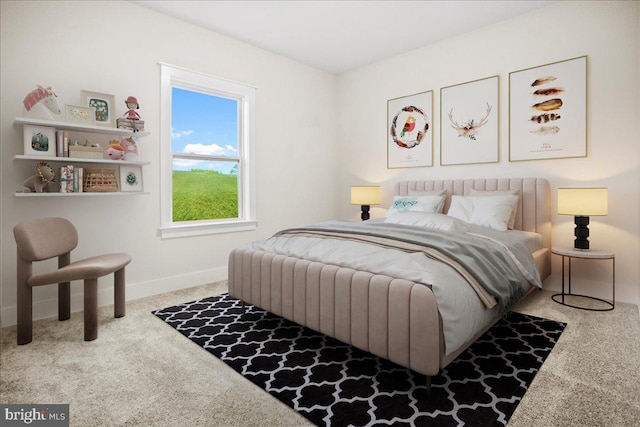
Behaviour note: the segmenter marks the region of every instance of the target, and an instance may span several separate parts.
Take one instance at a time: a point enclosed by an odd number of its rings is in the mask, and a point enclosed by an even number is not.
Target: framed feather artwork
[[[387,100],[387,168],[433,167],[433,91],[427,91],[411,95]]]
[[[442,88],[440,98],[441,102],[440,117],[441,124],[440,143],[440,165],[450,165],[493,163],[499,161],[498,143],[499,137],[499,93],[499,75],[489,77]]]
[[[586,157],[586,119],[587,97],[586,93],[587,75],[587,56],[575,58],[509,73],[509,161],[519,161],[580,157]]]

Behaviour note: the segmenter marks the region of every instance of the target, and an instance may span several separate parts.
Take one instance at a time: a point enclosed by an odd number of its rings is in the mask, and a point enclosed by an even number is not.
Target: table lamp
[[[574,215],[575,219],[574,245],[574,249],[589,250],[589,231],[588,227],[589,221],[589,216],[606,216],[608,213],[608,188],[558,188],[558,214],[563,215]]]
[[[362,221],[367,221],[370,217],[369,213],[370,205],[375,205],[380,204],[381,198],[380,186],[351,186],[351,204],[356,205],[361,205],[361,217]]]

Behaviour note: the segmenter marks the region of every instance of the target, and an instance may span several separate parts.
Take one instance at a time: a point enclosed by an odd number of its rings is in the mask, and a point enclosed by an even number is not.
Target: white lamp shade
[[[608,214],[608,188],[558,188],[558,214],[564,215],[583,216],[604,216]]]
[[[380,204],[381,200],[381,192],[379,186],[352,186],[351,189],[351,204],[356,205],[375,205]]]

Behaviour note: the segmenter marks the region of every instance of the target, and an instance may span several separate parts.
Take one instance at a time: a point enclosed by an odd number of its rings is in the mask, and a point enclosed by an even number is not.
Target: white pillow
[[[470,224],[455,218],[443,214],[423,212],[395,212],[385,218],[384,222],[389,223],[422,227],[446,231],[464,232],[470,229]]]
[[[516,217],[520,199],[521,194],[521,190],[479,190],[471,189],[468,196],[495,196],[514,195],[518,195],[518,202],[515,206],[510,217],[508,224],[508,229],[514,229],[515,225]]]
[[[506,231],[508,228],[508,223],[519,197],[515,195],[485,197],[479,196],[452,196],[451,206],[449,207],[448,215],[462,220],[472,224],[488,227],[500,231]]]
[[[437,213],[443,213],[444,209],[447,192],[446,190],[418,190],[408,189],[408,196],[443,196],[442,201],[438,208]]]
[[[451,199],[451,203],[447,213],[447,215],[461,220],[469,223],[474,207],[472,198],[463,196],[453,195]]]
[[[395,196],[387,213],[387,216],[396,212],[414,211],[435,213],[444,198],[443,196],[425,196],[421,197],[411,196]]]

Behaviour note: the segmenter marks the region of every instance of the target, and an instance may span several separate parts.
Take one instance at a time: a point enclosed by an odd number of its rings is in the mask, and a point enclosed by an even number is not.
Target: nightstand
[[[552,295],[553,301],[563,305],[584,310],[597,311],[609,311],[614,309],[615,305],[615,255],[613,252],[601,250],[582,250],[566,247],[552,247],[552,253],[562,257],[562,293]],[[571,288],[571,262],[573,258],[592,260],[612,260],[612,300],[610,301],[585,295],[573,294]],[[576,296],[582,298],[600,301],[608,305],[608,308],[601,309],[582,307],[570,304],[565,301],[565,296]],[[565,292],[565,259],[568,259],[568,292]]]

